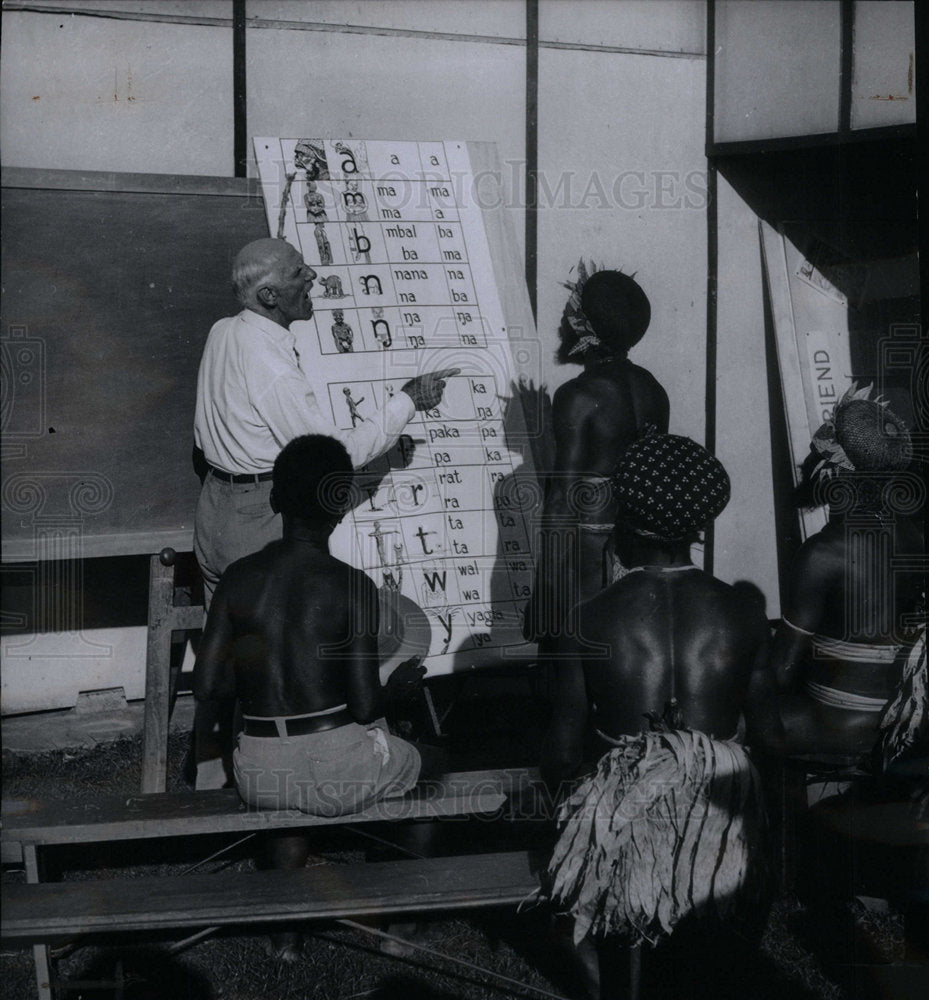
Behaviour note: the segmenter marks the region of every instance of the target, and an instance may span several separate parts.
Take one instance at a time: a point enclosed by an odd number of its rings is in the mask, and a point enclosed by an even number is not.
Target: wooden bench
[[[234,789],[110,796],[86,803],[51,803],[33,800],[7,800],[2,805],[3,862],[21,860],[24,848],[219,833],[247,833],[280,828],[413,819],[427,819],[499,812],[510,794],[537,784],[538,778],[536,769],[515,768],[452,773],[435,780],[420,781],[406,796],[383,800],[351,816],[325,817],[307,815],[296,810],[280,811],[259,810],[245,806]]]
[[[285,920],[335,919],[340,917],[456,909],[518,903],[539,886],[527,851],[381,862],[322,865],[297,871],[284,870],[119,879],[12,885],[4,887],[2,930],[4,939],[34,942],[67,935],[101,932],[157,931],[199,927],[270,923]]]
[[[3,803],[2,853],[4,863],[23,863],[27,884],[3,884],[0,935],[6,940],[33,943],[40,1000],[52,997],[47,942],[59,936],[95,932],[148,931],[295,920],[308,920],[519,903],[538,886],[527,851],[439,858],[415,858],[387,862],[329,865],[297,871],[269,871],[48,882],[43,880],[43,855],[57,847],[216,834],[238,835],[275,830],[420,819],[499,815],[508,798],[538,784],[534,769],[516,769],[454,773],[420,783],[404,797],[383,800],[352,816],[316,817],[294,811],[266,811],[245,807],[234,790],[143,794],[114,797],[78,804],[15,800]]]

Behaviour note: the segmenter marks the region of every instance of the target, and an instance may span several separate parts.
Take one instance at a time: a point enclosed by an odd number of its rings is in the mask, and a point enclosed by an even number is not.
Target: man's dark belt
[[[354,721],[351,713],[347,708],[327,714],[307,716],[282,720],[288,736],[308,735],[338,728]],[[280,736],[275,719],[257,719],[245,717],[243,721],[243,731],[246,735],[254,737],[276,737]]]
[[[223,482],[242,485],[247,484],[255,484],[271,480],[273,475],[272,471],[254,474],[233,474],[210,466],[210,471],[213,476]]]

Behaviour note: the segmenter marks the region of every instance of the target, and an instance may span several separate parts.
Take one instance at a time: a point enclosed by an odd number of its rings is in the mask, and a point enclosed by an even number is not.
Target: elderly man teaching
[[[291,440],[307,433],[322,433],[342,441],[356,469],[393,447],[414,412],[433,408],[440,402],[446,381],[457,369],[433,372],[412,378],[378,411],[349,430],[339,430],[321,410],[298,355],[291,324],[313,317],[311,292],[317,274],[285,240],[261,239],[246,245],[235,258],[231,280],[244,311],[217,322],[210,331],[200,365],[194,430],[195,440],[209,466],[197,508],[194,548],[205,582],[207,604],[225,567],[235,560],[253,552],[281,536],[281,518],[268,507],[272,465],[278,453]]]
[[[208,464],[195,517],[194,550],[203,577],[207,609],[222,573],[232,562],[258,551],[282,535],[281,517],[269,506],[273,462],[283,447],[298,436],[321,433],[341,441],[356,469],[392,448],[415,412],[433,408],[440,403],[446,380],[459,369],[435,371],[412,378],[377,411],[341,430],[322,412],[297,350],[291,324],[313,318],[312,288],[317,275],[293,246],[283,240],[268,238],[249,243],[235,257],[231,280],[243,310],[237,315],[219,320],[209,333],[199,368],[194,429],[195,442]],[[195,723],[195,757],[200,761],[215,761],[218,748],[207,749],[218,722],[200,715]],[[198,768],[197,787],[222,784],[226,777],[215,763]]]

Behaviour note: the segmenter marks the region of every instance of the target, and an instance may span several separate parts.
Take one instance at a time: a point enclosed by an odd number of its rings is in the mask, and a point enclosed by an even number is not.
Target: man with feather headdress
[[[745,904],[757,914],[765,880],[761,845],[764,822],[760,777],[739,737],[742,727],[753,747],[779,751],[782,734],[767,657],[767,623],[761,606],[744,589],[727,585],[691,564],[690,549],[700,531],[722,511],[729,499],[730,481],[720,462],[688,437],[651,434],[627,448],[617,468],[613,486],[618,508],[615,544],[628,573],[575,610],[574,633],[559,645],[554,718],[543,750],[542,777],[558,793],[583,770],[586,737],[596,729],[601,756],[595,770],[567,795],[560,810],[561,833],[549,866],[549,895],[558,909],[573,916],[575,945],[589,935],[614,952],[616,936],[629,943],[656,942],[690,917],[742,918]]]
[[[913,454],[910,435],[903,420],[882,401],[871,398],[871,387],[851,387],[837,405],[833,417],[818,429],[810,446],[817,462],[811,473],[811,503],[829,506],[829,523],[801,546],[792,563],[789,594],[775,641],[773,661],[780,685],[787,691],[783,707],[790,748],[797,752],[867,754],[878,738],[882,716],[892,700],[898,703],[902,727],[897,735],[888,734],[888,753],[895,755],[926,734],[929,721],[925,672],[905,670],[920,623],[925,628],[925,582],[918,563],[924,548],[922,526],[913,516],[924,492],[918,477],[908,471]]]
[[[792,564],[789,593],[775,640],[772,662],[783,690],[781,709],[790,751],[802,755],[858,762],[858,776],[843,793],[821,799],[798,817],[798,892],[809,914],[808,928],[822,946],[843,948],[854,937],[848,904],[852,896],[889,898],[904,915],[904,937],[914,943],[929,926],[929,688],[925,641],[926,625],[923,527],[918,518],[924,513],[925,485],[912,469],[913,447],[905,422],[883,400],[872,398],[872,386],[852,386],[814,436],[798,500],[813,506],[829,505],[829,522],[800,547]]]
[[[628,352],[646,334],[652,311],[647,295],[633,277],[616,270],[589,268],[580,260],[577,280],[565,284],[572,291],[562,320],[557,361],[582,365],[584,371],[558,388],[551,403],[555,450],[545,498],[535,592],[526,610],[524,632],[526,639],[540,642],[540,656],[550,656],[553,639],[561,633],[567,613],[578,602],[594,596],[608,581],[614,565],[607,552],[616,512],[610,481],[613,468],[625,448],[648,430],[667,431],[670,408],[666,392],[650,372],[628,360]]]

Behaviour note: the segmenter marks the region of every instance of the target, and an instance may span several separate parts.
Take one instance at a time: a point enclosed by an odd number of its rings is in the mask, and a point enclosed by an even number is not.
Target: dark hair
[[[279,454],[273,467],[272,509],[283,514],[299,517],[304,520],[326,522],[338,521],[351,505],[351,489],[354,472],[351,460],[344,446],[334,438],[321,435],[304,435],[289,442]]]
[[[581,308],[589,323],[600,339],[611,346],[628,350],[640,340],[648,328],[651,313],[649,300],[637,282],[630,276],[614,270],[597,271],[585,282],[581,295]]]
[[[614,269],[595,272],[583,281],[579,297],[575,290],[565,309],[559,330],[559,344],[555,358],[560,364],[568,363],[583,364],[587,361],[624,354],[640,340],[648,328],[651,313],[649,301],[643,290],[632,277]],[[586,321],[586,325],[601,341],[600,345],[591,344],[582,351],[576,349],[585,329],[577,326],[578,320]]]

